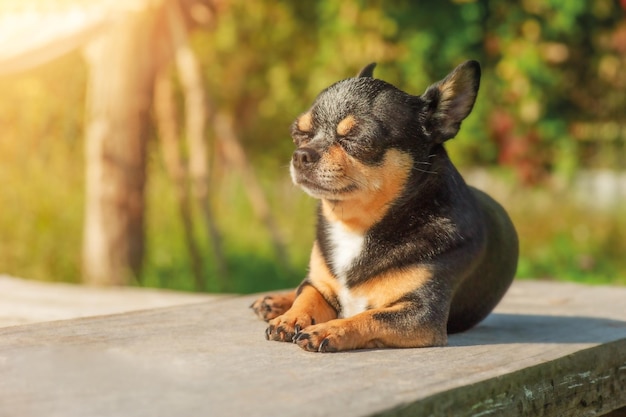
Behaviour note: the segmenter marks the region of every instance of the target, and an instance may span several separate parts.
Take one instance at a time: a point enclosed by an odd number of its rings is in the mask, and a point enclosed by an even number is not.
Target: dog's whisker
[[[413,170],[424,173],[429,174],[433,174],[437,175],[438,173],[439,172],[433,171],[431,171],[422,169],[415,167],[414,166]]]
[[[344,175],[344,178],[350,180],[350,181],[358,186],[367,186],[367,182],[356,177],[355,177],[348,175]]]

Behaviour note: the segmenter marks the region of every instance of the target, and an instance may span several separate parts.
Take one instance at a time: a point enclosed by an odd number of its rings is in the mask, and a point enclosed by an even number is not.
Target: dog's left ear
[[[435,141],[441,143],[456,136],[460,128],[461,123],[469,114],[473,108],[479,87],[481,73],[480,64],[476,61],[467,61],[457,67],[444,79],[430,86],[422,96],[427,104],[427,113],[425,119],[427,128]]]
[[[369,64],[360,70],[356,77],[357,78],[366,77],[373,78],[373,71],[377,64],[374,62]]]

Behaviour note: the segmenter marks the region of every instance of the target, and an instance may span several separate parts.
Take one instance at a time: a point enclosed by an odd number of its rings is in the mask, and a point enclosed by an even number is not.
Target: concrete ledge
[[[250,296],[211,300],[207,302],[116,315],[28,325],[0,329],[0,416],[10,416],[259,416],[366,416],[370,415],[477,416],[505,415],[578,416],[602,415],[626,405],[626,288],[598,287],[542,282],[516,282],[497,311],[474,330],[450,337],[450,346],[443,348],[361,351],[333,354],[306,353],[293,344],[264,341],[264,325],[246,308],[255,297]]]
[[[0,274],[0,327],[74,318],[118,313],[146,309],[194,303],[220,297],[214,295],[187,293],[155,289],[124,287],[92,287],[81,285],[45,282],[21,279]]]

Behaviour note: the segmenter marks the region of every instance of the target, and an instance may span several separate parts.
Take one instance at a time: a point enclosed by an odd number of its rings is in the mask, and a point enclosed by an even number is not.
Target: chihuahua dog
[[[319,201],[317,232],[311,255],[308,274],[295,292],[263,296],[251,306],[258,316],[269,322],[266,332],[267,340],[294,342],[307,351],[331,352],[365,348],[441,346],[447,344],[447,334],[467,330],[485,318],[502,298],[514,278],[518,257],[518,242],[515,228],[503,208],[486,194],[467,185],[448,157],[443,143],[455,136],[474,105],[480,82],[480,64],[473,60],[460,65],[442,80],[428,87],[422,96],[414,96],[372,76],[375,64],[368,65],[355,77],[338,82],[321,92],[310,109],[298,117],[291,127],[296,148],[289,169],[294,183]]]

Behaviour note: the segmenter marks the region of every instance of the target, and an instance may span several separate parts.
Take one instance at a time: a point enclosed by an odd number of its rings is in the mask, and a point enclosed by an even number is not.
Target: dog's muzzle
[[[319,153],[315,150],[307,147],[303,147],[296,150],[293,154],[292,159],[292,163],[295,169],[304,171],[311,168],[321,157]]]

